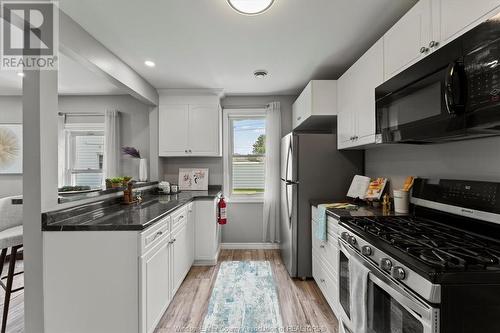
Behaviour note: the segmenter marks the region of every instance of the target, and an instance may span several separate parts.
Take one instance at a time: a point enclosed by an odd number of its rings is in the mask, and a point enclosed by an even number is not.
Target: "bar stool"
[[[23,287],[12,289],[14,276],[24,273],[22,272],[15,272],[15,266],[18,252],[23,246],[22,205],[13,205],[11,200],[19,197],[7,197],[5,198],[0,198],[0,249],[2,249],[0,255],[0,285],[5,291],[5,295],[2,320],[1,333],[5,333],[8,315],[11,294],[24,289]],[[10,258],[7,276],[1,277],[3,272],[3,268],[9,247],[10,249]],[[6,283],[2,282],[6,279]]]

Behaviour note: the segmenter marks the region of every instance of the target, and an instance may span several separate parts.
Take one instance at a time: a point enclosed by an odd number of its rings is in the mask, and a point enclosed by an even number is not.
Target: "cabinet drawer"
[[[332,273],[336,273],[338,270],[338,259],[339,251],[338,247],[336,243],[337,239],[333,239],[329,236],[327,241],[322,241],[318,239],[313,235],[313,241],[312,239],[313,247],[313,251],[315,251],[331,268]]]
[[[336,313],[338,299],[337,298],[338,293],[337,292],[338,287],[337,283],[337,279],[329,272],[324,263],[318,255],[313,253],[313,276],[318,286],[322,292],[325,298],[334,312]]]
[[[185,205],[177,210],[173,213],[171,214],[172,220],[172,231],[182,224],[187,221],[187,205]]]
[[[170,215],[169,215],[157,223],[140,234],[140,240],[141,254],[143,254],[160,242],[164,239],[170,236],[170,231],[171,219]]]
[[[330,216],[327,216],[327,233],[336,238],[338,237],[339,231],[339,221]],[[317,212],[318,208],[316,206],[312,206],[311,211],[311,215],[313,223],[317,223]]]

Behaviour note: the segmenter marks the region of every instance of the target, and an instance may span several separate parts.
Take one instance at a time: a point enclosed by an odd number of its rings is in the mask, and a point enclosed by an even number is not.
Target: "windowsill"
[[[224,199],[230,204],[232,203],[236,203],[238,204],[242,203],[255,204],[259,203],[262,204],[264,203],[264,199],[262,198],[253,198],[235,197],[229,197]]]

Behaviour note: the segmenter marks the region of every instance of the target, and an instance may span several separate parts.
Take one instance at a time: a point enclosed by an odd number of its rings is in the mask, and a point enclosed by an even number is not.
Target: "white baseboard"
[[[264,249],[268,250],[275,249],[279,249],[279,243],[222,243],[221,246],[222,249],[253,249],[251,250],[260,249]]]

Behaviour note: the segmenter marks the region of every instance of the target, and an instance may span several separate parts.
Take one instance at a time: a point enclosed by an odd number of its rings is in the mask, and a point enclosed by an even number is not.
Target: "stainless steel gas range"
[[[356,333],[465,333],[500,332],[500,183],[493,183],[451,180],[442,180],[435,183],[420,178],[415,184],[412,197],[415,212],[410,216],[358,217],[343,218],[340,222],[339,299],[342,325],[345,331]],[[359,277],[360,272],[366,275],[365,279]]]

